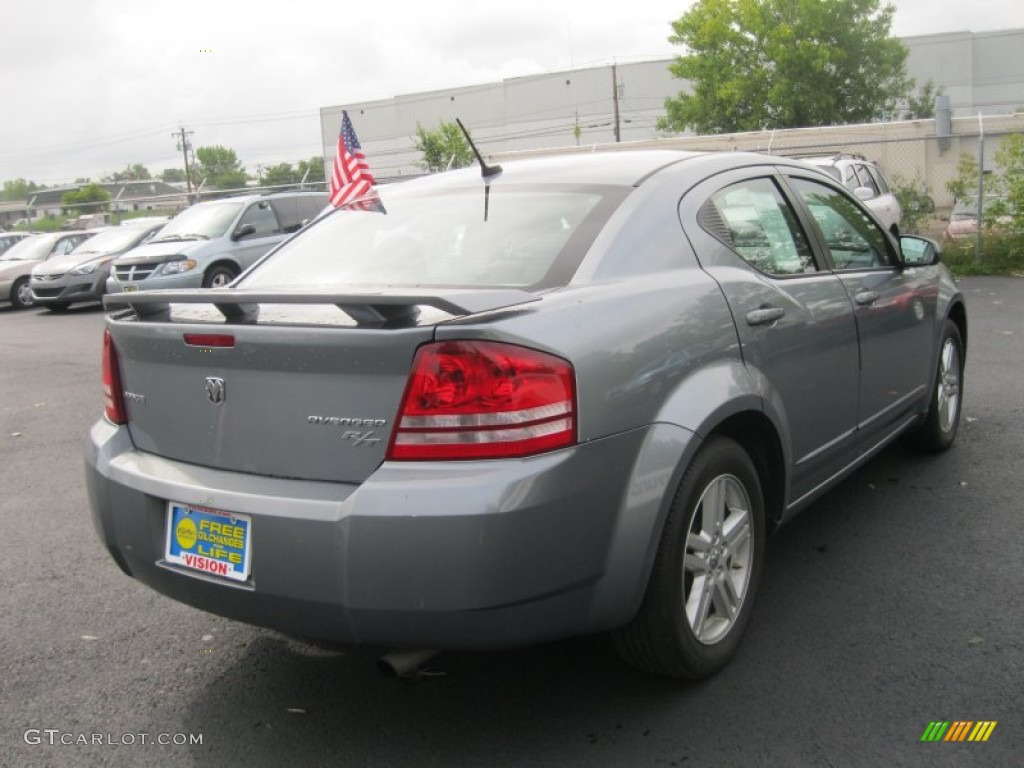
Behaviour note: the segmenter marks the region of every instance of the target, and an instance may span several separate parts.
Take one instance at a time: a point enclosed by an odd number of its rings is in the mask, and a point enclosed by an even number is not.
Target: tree
[[[930,119],[935,117],[935,104],[936,98],[944,93],[944,88],[935,86],[933,80],[928,80],[924,85],[908,95],[902,117],[903,120],[922,119]]]
[[[305,176],[306,183],[323,182],[326,180],[324,168],[324,160],[323,156],[315,156],[307,160],[299,160],[297,168],[297,175],[300,180]],[[306,175],[308,170],[308,176]]]
[[[684,46],[687,53],[676,58],[669,70],[676,77],[688,80],[693,92],[666,99],[666,116],[658,121],[658,129],[677,131],[693,128],[700,134],[866,122],[885,111],[892,113],[913,85],[905,75],[906,46],[889,34],[894,8],[874,0],[700,0],[672,25],[674,32],[668,41]]]
[[[474,161],[474,156],[457,123],[442,121],[437,130],[429,131],[418,123],[414,140],[415,148],[422,153],[423,159],[420,165],[430,173],[446,170],[450,168],[459,168],[471,165]]]
[[[111,199],[109,193],[99,185],[93,183],[65,193],[61,196],[61,204],[72,212],[80,214],[87,213],[92,213],[102,210],[107,210],[109,206],[105,204]]]
[[[32,181],[27,181],[23,178],[16,179],[3,182],[2,198],[10,201],[27,199],[31,193],[44,188]]]
[[[223,189],[231,189],[243,187],[247,179],[246,173],[234,151],[219,145],[207,147],[201,147],[196,150],[196,155],[198,162],[198,174],[201,179],[205,178],[208,185]]]
[[[186,179],[184,170],[176,168],[169,168],[162,171],[159,178],[166,183],[184,183]]]
[[[995,154],[996,171],[990,187],[996,198],[985,213],[986,223],[990,225],[996,225],[999,219],[1005,217],[1010,220],[1010,230],[1016,234],[1024,233],[1024,133],[1014,133],[1004,138]]]
[[[105,177],[104,181],[115,182],[142,180],[148,180],[152,178],[150,173],[144,165],[137,163],[127,165],[124,171],[115,172]]]
[[[268,186],[272,186],[290,184],[297,182],[301,177],[292,166],[290,163],[281,163],[265,168],[262,177],[262,183]]]
[[[955,200],[963,199],[969,195],[977,196],[979,168],[977,160],[970,154],[961,154],[958,160],[956,177],[946,183],[947,189]]]

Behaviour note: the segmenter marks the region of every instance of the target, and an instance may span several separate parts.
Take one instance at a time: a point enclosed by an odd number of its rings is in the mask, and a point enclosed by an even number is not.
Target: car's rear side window
[[[811,248],[792,210],[771,179],[761,178],[740,182],[716,192],[702,208],[700,218],[703,227],[729,246],[745,261],[760,271],[777,276],[803,274],[817,271]]]
[[[244,287],[287,289],[316,288],[338,289],[356,285],[475,286],[541,287],[567,282],[611,211],[625,193],[597,188],[550,186],[526,188],[494,185],[486,197],[482,183],[479,189],[462,189],[430,194],[383,189],[381,202],[370,210],[339,210],[322,217],[255,268],[243,281]]]
[[[282,231],[289,234],[297,231],[307,223],[313,220],[328,203],[326,195],[291,195],[271,199],[270,203],[276,213],[281,225]]]

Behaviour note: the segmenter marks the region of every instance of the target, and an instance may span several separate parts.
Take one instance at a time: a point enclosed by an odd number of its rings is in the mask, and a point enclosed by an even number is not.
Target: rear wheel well
[[[712,433],[727,436],[741,445],[750,456],[757,470],[761,483],[764,496],[767,527],[770,533],[776,527],[782,516],[785,496],[785,464],[782,450],[778,435],[771,421],[761,413],[748,411],[732,416],[715,428]]]
[[[965,357],[968,345],[968,333],[966,312],[963,303],[956,303],[951,308],[949,314],[949,319],[955,323],[960,333],[963,350]]]

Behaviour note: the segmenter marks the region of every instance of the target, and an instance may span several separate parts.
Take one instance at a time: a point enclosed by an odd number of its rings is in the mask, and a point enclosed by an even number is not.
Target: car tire
[[[11,290],[11,302],[14,308],[19,309],[26,309],[34,306],[35,301],[30,288],[28,278],[24,277],[15,281]]]
[[[202,285],[205,288],[219,288],[224,287],[234,280],[238,273],[233,268],[222,265],[211,267],[205,274]]]
[[[926,419],[922,425],[908,436],[910,446],[925,452],[936,453],[946,450],[954,443],[958,430],[962,407],[964,363],[963,344],[958,326],[952,320],[946,319],[936,367],[936,378]]]
[[[716,673],[733,658],[751,615],[763,565],[766,534],[764,501],[758,473],[748,454],[737,442],[725,437],[712,437],[691,462],[676,493],[663,530],[648,587],[639,612],[630,624],[614,632],[611,638],[619,654],[630,665],[655,674],[685,680],[698,680]]]

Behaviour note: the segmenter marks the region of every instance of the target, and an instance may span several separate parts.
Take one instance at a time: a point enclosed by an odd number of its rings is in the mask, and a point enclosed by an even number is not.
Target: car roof
[[[820,169],[797,160],[780,156],[730,151],[700,152],[669,150],[632,149],[626,150],[580,153],[527,159],[501,158],[503,173],[489,178],[488,183],[544,184],[549,183],[591,185],[638,186],[646,180],[670,170],[675,175],[692,176],[694,180],[732,169],[760,165],[777,165],[810,170],[817,174],[824,174]],[[402,183],[403,187],[428,191],[433,188],[456,189],[460,187],[478,187],[482,182],[479,167],[473,166],[454,171],[434,174]]]
[[[214,199],[201,201],[194,205],[201,205],[213,203],[234,202],[252,202],[262,200],[270,200],[301,196],[315,196],[326,197],[326,193],[321,191],[309,190],[295,190],[270,193],[248,193],[223,197]]]

